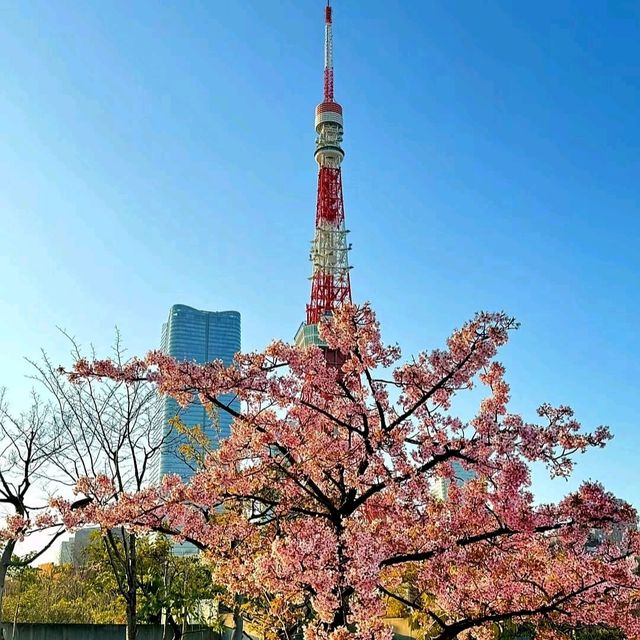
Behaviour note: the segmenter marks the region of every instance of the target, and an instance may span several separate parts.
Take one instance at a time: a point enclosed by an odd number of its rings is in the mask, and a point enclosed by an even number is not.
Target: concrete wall
[[[21,623],[16,625],[16,637],[12,638],[12,623],[0,623],[4,630],[6,640],[125,640],[126,634],[126,625],[56,624]],[[188,627],[188,634],[184,640],[230,640],[234,629],[225,626],[223,636],[210,629],[205,629],[194,627]],[[407,619],[399,618],[388,618],[384,621],[393,626],[395,640],[414,640],[416,633],[411,628]],[[158,625],[139,625],[138,630],[138,640],[162,640],[162,627]],[[251,638],[251,629],[249,625],[245,630]]]
[[[25,623],[16,625],[15,636],[13,640],[125,640],[126,632],[126,625],[56,624],[30,624]],[[139,625],[138,630],[138,640],[162,640],[162,627],[158,625]],[[203,629],[189,628],[188,640],[219,640],[219,635],[209,629]],[[8,623],[2,623],[6,640],[12,640],[12,635],[13,626]]]

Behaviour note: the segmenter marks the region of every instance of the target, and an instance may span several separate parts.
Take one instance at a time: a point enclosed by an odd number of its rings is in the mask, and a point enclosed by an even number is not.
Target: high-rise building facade
[[[79,529],[72,534],[69,539],[61,542],[58,552],[57,564],[61,565],[66,564],[71,564],[76,567],[84,566],[87,562],[87,551],[90,545],[96,537],[100,535],[100,528],[90,526]]]
[[[468,482],[476,478],[476,474],[473,470],[464,468],[457,460],[452,463],[454,477],[453,479],[459,487]],[[434,482],[432,489],[434,494],[439,500],[447,500],[450,485],[452,480],[443,478],[437,478]]]
[[[228,366],[241,347],[241,319],[238,311],[203,311],[184,305],[177,304],[171,307],[167,322],[162,326],[161,348],[164,353],[182,361],[191,361],[201,364],[220,359]],[[188,407],[182,408],[173,398],[162,398],[161,420],[158,426],[158,436],[163,435],[165,443],[157,460],[151,480],[155,485],[165,474],[179,474],[185,481],[193,474],[192,466],[178,452],[179,446],[189,440],[185,435],[176,435],[170,421],[177,416],[186,427],[201,426],[213,447],[223,438],[229,436],[232,419],[228,412],[220,411],[212,417],[196,397]],[[239,402],[232,396],[220,396],[220,400],[239,411]]]
[[[73,539],[62,541],[60,544],[58,551],[57,563],[58,565],[69,564],[73,564],[73,547],[74,549]]]

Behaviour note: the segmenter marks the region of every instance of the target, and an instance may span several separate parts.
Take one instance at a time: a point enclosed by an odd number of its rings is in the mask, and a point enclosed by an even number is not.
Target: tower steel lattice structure
[[[296,335],[296,344],[303,345],[314,344],[325,347],[318,334],[318,324],[322,318],[330,315],[342,305],[351,301],[350,269],[348,258],[350,246],[347,242],[348,231],[345,227],[345,218],[342,185],[341,166],[345,154],[342,148],[343,134],[343,109],[334,99],[333,42],[332,25],[332,8],[328,1],[325,12],[324,63],[324,99],[316,108],[315,115],[316,145],[314,157],[319,167],[315,227],[315,235],[312,242],[310,258],[312,265],[310,301],[306,309],[306,323],[302,324]],[[338,364],[338,355],[325,348],[328,364]]]

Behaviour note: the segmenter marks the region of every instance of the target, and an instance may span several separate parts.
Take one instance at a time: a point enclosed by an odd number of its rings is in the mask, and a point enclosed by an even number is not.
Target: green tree
[[[126,603],[121,593],[119,583],[127,569],[123,564],[113,563],[113,548],[105,546],[102,536],[96,533],[86,550],[83,565],[77,567],[69,564],[58,566],[50,564],[35,568],[21,565],[19,557],[7,576],[3,621],[25,623],[54,623],[121,624],[126,622]],[[217,624],[213,602],[220,590],[212,586],[211,574],[198,556],[176,556],[172,554],[172,544],[165,536],[138,538],[136,585],[139,623],[160,624],[165,619],[165,638],[171,637],[175,640],[182,638],[187,621],[211,626]],[[116,554],[122,551],[122,538],[112,533]]]
[[[136,583],[139,622],[159,624],[165,617],[167,633],[170,628],[174,640],[179,640],[183,635],[187,621],[194,621],[210,626],[218,622],[214,612],[214,600],[221,590],[213,585],[211,575],[199,556],[177,556],[172,553],[173,545],[166,536],[138,537],[137,546]],[[126,567],[124,561],[117,560],[124,557],[122,536],[112,534],[113,544],[105,545],[100,535],[96,535],[87,549],[87,562],[96,572],[96,578],[100,579],[107,588],[117,588],[117,584],[125,580]]]
[[[96,571],[91,568],[78,568],[71,565],[45,565],[41,567],[25,567],[10,571],[7,581],[3,621],[8,622],[39,623],[85,623],[92,624],[124,622],[124,603],[115,590],[105,585]]]

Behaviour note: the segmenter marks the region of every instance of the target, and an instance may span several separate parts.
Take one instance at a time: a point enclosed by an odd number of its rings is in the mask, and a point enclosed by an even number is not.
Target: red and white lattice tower
[[[348,257],[350,246],[347,242],[342,187],[341,168],[344,152],[341,146],[343,137],[343,123],[342,108],[334,99],[333,41],[332,34],[332,9],[328,1],[325,12],[324,81],[324,101],[317,106],[315,114],[316,143],[315,158],[319,166],[315,229],[310,258],[312,263],[311,296],[306,313],[306,323],[302,324],[296,335],[296,345],[324,345],[318,334],[318,323],[323,317],[330,316],[336,308],[351,301],[351,293]],[[338,364],[338,354],[326,350],[327,363]]]

